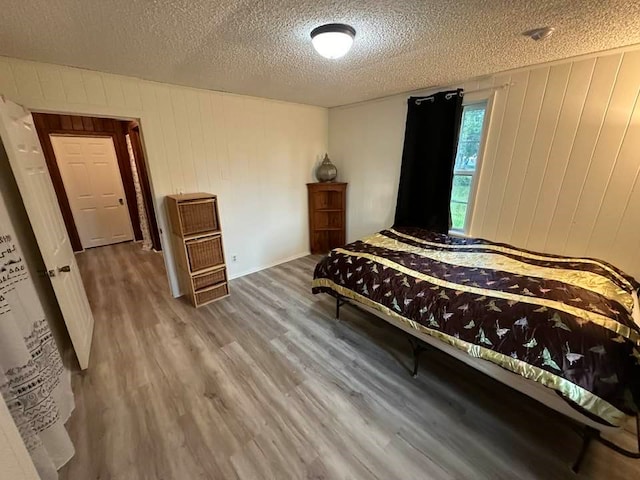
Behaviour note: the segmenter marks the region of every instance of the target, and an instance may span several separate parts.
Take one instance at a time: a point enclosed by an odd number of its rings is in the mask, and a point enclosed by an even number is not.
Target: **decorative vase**
[[[333,165],[326,153],[323,160],[316,170],[316,176],[319,182],[331,182],[336,178],[337,174],[337,169],[335,165]]]

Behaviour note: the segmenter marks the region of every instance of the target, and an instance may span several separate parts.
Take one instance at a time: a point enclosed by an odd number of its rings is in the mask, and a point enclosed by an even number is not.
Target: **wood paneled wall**
[[[640,216],[640,106],[637,101],[640,90],[640,49],[535,69],[497,78],[498,82],[511,81],[515,84],[496,100],[491,134],[496,137],[488,147],[480,180],[472,230],[482,236],[521,245],[531,249],[607,259],[640,277],[640,226],[637,220]]]
[[[467,91],[510,83],[511,87],[495,90],[488,133],[470,231],[471,235],[514,244],[531,249],[562,254],[597,257],[610,261],[640,278],[640,154],[640,49],[636,48],[560,62],[469,81],[460,85]],[[330,109],[330,152],[341,173],[341,180],[350,182],[348,236],[350,240],[391,224],[395,206],[404,132],[407,94],[356,105]]]
[[[183,87],[93,71],[0,57],[0,93],[34,111],[139,120],[150,175],[167,268],[174,296],[180,294],[173,265],[171,247],[167,234],[164,196],[172,193],[206,191],[219,195],[221,220],[225,231],[225,250],[238,259],[228,265],[231,279],[309,253],[305,183],[313,180],[313,169],[327,150],[328,134],[328,111],[324,108]]]
[[[128,127],[128,122],[108,118],[104,118],[70,115],[33,113],[34,121],[52,179],[57,196],[74,251],[81,251],[83,248],[77,231],[56,159],[50,139],[50,134],[59,134],[111,136],[113,140],[125,193],[126,199],[135,239],[142,240],[139,216],[130,160],[125,137]]]

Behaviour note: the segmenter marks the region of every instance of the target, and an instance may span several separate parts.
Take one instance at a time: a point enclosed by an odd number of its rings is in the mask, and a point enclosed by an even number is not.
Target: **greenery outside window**
[[[471,213],[471,209],[479,167],[479,160],[487,102],[483,102],[464,105],[458,142],[457,152],[454,167],[454,174],[451,201],[451,218],[452,222],[451,231],[455,233],[467,233]]]

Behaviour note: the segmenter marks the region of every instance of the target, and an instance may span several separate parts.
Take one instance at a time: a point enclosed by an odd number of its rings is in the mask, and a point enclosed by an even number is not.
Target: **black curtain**
[[[447,233],[450,226],[450,206],[453,172],[462,113],[462,88],[454,91],[441,92],[428,97],[409,97],[399,188],[394,225],[398,227],[418,227],[441,233]]]

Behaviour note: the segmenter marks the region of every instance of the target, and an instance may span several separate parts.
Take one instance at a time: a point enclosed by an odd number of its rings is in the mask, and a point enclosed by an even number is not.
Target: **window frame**
[[[471,177],[471,182],[465,217],[465,221],[462,229],[449,228],[449,234],[455,236],[466,237],[470,235],[472,219],[475,212],[475,202],[478,188],[480,173],[482,168],[483,160],[490,122],[491,112],[495,94],[495,91],[490,93],[482,92],[477,92],[464,96],[463,107],[483,104],[485,107],[485,111],[481,133],[475,170],[470,174],[468,170],[454,170],[452,175],[462,175]],[[456,141],[456,149],[458,146],[459,137]]]

